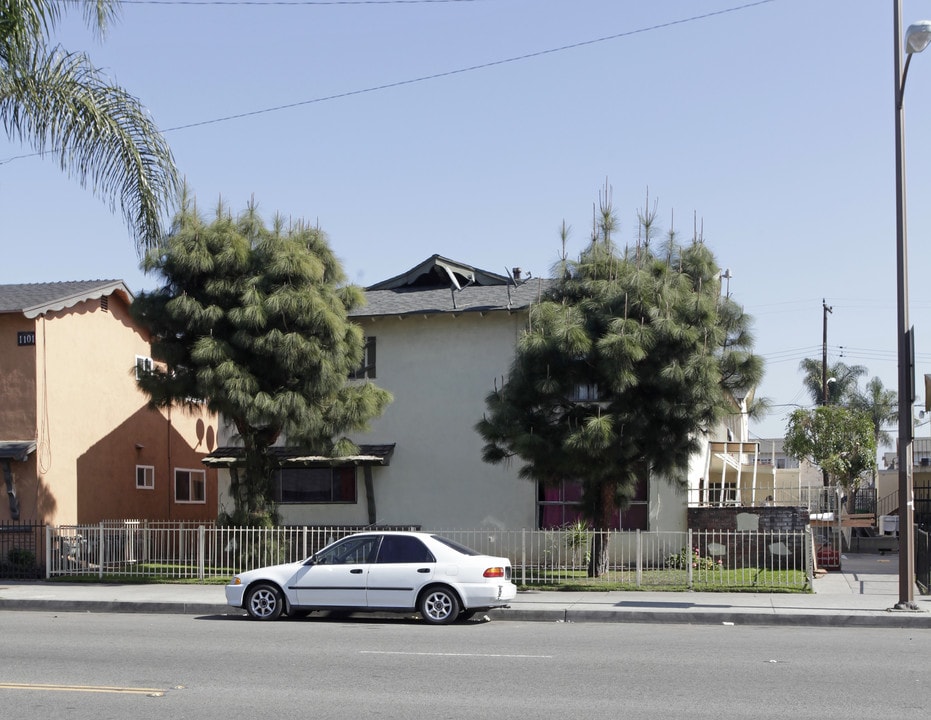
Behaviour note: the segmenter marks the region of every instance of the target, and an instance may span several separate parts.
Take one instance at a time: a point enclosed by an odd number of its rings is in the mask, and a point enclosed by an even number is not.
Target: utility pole
[[[832,307],[826,305],[826,300],[823,298],[823,342],[822,365],[822,405],[828,405],[828,388],[827,365],[827,317],[828,313],[832,313]]]

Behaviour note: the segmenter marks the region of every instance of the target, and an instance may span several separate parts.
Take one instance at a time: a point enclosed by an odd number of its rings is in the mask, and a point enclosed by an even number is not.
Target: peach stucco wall
[[[19,332],[35,332],[35,321],[18,315],[0,315],[0,440],[34,440],[36,421],[35,389],[36,385],[36,348],[32,346],[17,346],[17,336]]]
[[[104,310],[99,299],[84,301],[75,306],[37,318],[31,393],[27,366],[22,369],[24,389],[17,395],[24,428],[31,425],[30,437],[37,439],[37,450],[31,464],[15,464],[21,519],[60,524],[93,523],[109,519],[204,520],[216,518],[216,471],[206,470],[206,503],[175,503],[173,482],[174,468],[205,469],[200,460],[215,445],[216,419],[205,413],[164,412],[147,409],[145,395],[137,389],[134,375],[135,357],[151,355],[148,339],[133,322],[122,294],[113,294]],[[136,489],[136,465],[155,467],[155,481],[153,489]],[[0,520],[9,517],[9,509],[5,503],[0,504]],[[2,439],[12,439],[13,428],[5,424]],[[4,369],[8,350],[0,351],[0,370]],[[0,325],[0,342],[5,337],[6,325]]]

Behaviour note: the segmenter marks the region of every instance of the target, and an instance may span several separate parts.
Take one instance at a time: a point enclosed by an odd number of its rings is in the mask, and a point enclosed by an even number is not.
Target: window
[[[584,384],[576,384],[573,388],[568,399],[572,402],[597,402],[601,399],[597,383],[586,383]]]
[[[363,564],[369,562],[378,541],[378,536],[361,536],[348,538],[316,554],[313,559],[315,564],[322,565],[345,564]]]
[[[393,563],[430,563],[435,562],[435,558],[422,541],[415,537],[396,535],[385,535],[380,546],[376,562],[380,564]]]
[[[154,466],[148,466],[136,465],[136,489],[154,489]]]
[[[183,469],[175,469],[175,502],[180,503],[206,503],[206,491],[205,470]]]
[[[376,339],[373,335],[365,338],[364,354],[362,362],[359,368],[350,374],[350,379],[354,380],[369,379],[374,379],[376,376]]]
[[[538,485],[538,525],[540,529],[555,529],[565,527],[584,518],[581,507],[582,493],[582,484],[577,481],[565,480],[556,485]],[[644,479],[639,482],[627,508],[622,511],[616,510],[609,529],[644,530],[648,529],[648,481]]]
[[[136,355],[135,360],[135,376],[138,381],[145,373],[153,371],[153,360],[149,357]]]
[[[283,504],[308,503],[355,503],[357,499],[356,471],[354,466],[337,467],[287,468],[279,470],[275,478],[275,500]]]

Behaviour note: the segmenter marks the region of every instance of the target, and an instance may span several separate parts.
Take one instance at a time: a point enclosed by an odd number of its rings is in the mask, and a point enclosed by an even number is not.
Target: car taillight
[[[505,571],[503,567],[494,567],[484,570],[483,577],[490,578],[505,577]]]

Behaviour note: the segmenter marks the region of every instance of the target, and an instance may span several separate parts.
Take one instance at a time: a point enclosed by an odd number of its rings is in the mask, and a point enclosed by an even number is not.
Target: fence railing
[[[915,558],[916,582],[919,587],[919,591],[924,595],[931,594],[931,532],[925,529],[920,528],[916,528],[915,533]]]
[[[812,513],[838,512],[842,507],[845,512],[875,514],[877,510],[877,497],[875,488],[864,487],[853,491],[853,498],[848,500],[848,491],[836,486],[805,486],[793,488],[762,488],[751,489],[734,485],[713,484],[700,488],[690,488],[688,492],[688,504],[693,507],[712,506],[746,507],[755,506],[805,507]]]
[[[34,579],[41,576],[45,558],[43,552],[44,546],[45,526],[15,521],[2,521],[0,525],[0,577],[14,579]]]
[[[602,584],[620,588],[797,589],[811,588],[812,573],[811,536],[806,532],[689,531],[676,532],[563,530],[442,530],[437,533],[484,553],[510,559],[515,583],[528,586],[577,584]],[[46,540],[47,576],[84,576],[206,581],[260,566],[302,560],[335,540],[363,528],[346,527],[221,528],[206,524],[123,522],[85,526],[48,527]],[[595,542],[604,548],[606,572],[598,578],[588,578],[588,565]]]

